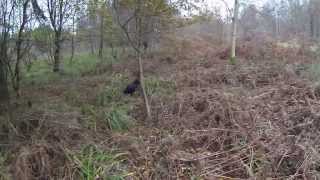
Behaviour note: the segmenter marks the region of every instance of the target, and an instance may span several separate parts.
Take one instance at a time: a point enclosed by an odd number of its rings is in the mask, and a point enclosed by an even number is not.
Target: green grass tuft
[[[82,114],[87,118],[84,118],[81,124],[84,124],[85,127],[97,131],[98,129],[101,130],[124,131],[126,131],[130,129],[135,123],[134,118],[130,117],[129,112],[130,106],[123,104],[118,104],[110,105],[112,106],[106,108],[102,108],[92,105],[84,104],[81,107]]]
[[[105,112],[105,120],[107,124],[109,129],[115,131],[125,131],[129,129],[134,123],[133,119],[128,115],[128,111],[127,107],[123,106],[115,106],[117,107],[113,107],[107,112]]]
[[[8,158],[8,154],[6,154],[2,152],[0,152],[0,179],[7,180],[5,179],[9,179],[9,174],[7,166],[6,161]]]
[[[104,89],[97,97],[97,105],[102,106],[109,106],[113,104],[126,103],[124,102],[123,101],[123,93],[122,95],[123,90],[128,82],[128,78],[124,76],[121,74],[113,74],[111,78],[110,77],[111,80]]]
[[[83,120],[81,122],[86,128],[91,129],[95,131],[97,131],[98,127],[102,127],[97,125],[100,124],[99,119],[101,119],[97,107],[89,104],[83,104],[81,107],[81,111],[83,115],[85,115],[86,118],[83,118]]]
[[[71,161],[74,162],[78,170],[79,176],[80,174],[81,179],[86,180],[91,180],[102,179],[111,180],[116,179],[123,180],[128,174],[121,167],[121,163],[124,159],[124,154],[120,153],[108,152],[100,150],[97,146],[90,145],[83,148],[80,153],[74,154],[70,156]]]
[[[316,81],[320,81],[320,63],[313,63],[315,64],[311,64],[308,68],[308,72],[309,72],[308,74],[310,75],[311,79]]]
[[[145,86],[147,95],[150,96],[169,96],[174,94],[176,89],[175,85],[173,82],[169,81],[165,81],[155,77],[149,76],[151,77],[146,77],[145,82]]]

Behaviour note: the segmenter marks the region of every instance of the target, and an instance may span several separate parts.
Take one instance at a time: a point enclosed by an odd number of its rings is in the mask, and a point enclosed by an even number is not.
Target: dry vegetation
[[[224,58],[227,50],[205,36],[183,40],[176,38],[168,38],[163,44],[162,51],[149,53],[145,59],[147,91],[151,99],[153,114],[153,122],[143,121],[144,113],[142,98],[137,94],[132,97],[124,97],[120,92],[137,70],[135,60],[128,56],[126,62],[115,64],[103,71],[87,72],[78,78],[63,78],[63,80],[37,86],[28,84],[23,92],[35,103],[31,110],[21,103],[14,116],[19,125],[15,130],[15,137],[10,137],[15,146],[10,146],[11,152],[2,164],[10,164],[11,179],[103,179],[160,179],[276,179],[320,179],[319,155],[320,117],[320,89],[310,79],[307,65],[312,63],[311,52],[297,48],[279,47],[275,42],[263,43],[250,41],[242,42],[238,50],[240,55],[237,65],[231,67]],[[113,123],[114,118],[118,118],[125,126]],[[0,171],[5,179],[9,173]]]

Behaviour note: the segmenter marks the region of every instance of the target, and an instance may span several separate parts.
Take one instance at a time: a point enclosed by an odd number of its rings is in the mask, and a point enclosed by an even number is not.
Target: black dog
[[[123,92],[124,94],[128,94],[132,95],[136,90],[139,86],[140,84],[140,82],[137,78],[135,81],[128,85],[124,91]]]
[[[144,41],[143,44],[144,50],[147,50],[148,46],[148,42],[146,41]]]

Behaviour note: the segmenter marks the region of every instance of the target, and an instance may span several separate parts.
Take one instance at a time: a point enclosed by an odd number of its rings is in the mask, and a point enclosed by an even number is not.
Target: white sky
[[[215,6],[219,8],[222,15],[225,16],[226,14],[226,6],[227,4],[228,8],[232,9],[234,5],[234,0],[204,0],[203,5],[204,8],[208,8],[209,10],[213,10]],[[253,4],[254,4],[258,7],[260,7],[268,0],[240,0],[240,3]]]
[[[234,0],[205,0],[203,1],[211,6],[218,5],[222,5],[224,4],[223,1],[227,3],[230,8],[232,8],[234,4]],[[256,5],[259,6],[263,5],[267,0],[240,0],[240,2],[251,3]]]

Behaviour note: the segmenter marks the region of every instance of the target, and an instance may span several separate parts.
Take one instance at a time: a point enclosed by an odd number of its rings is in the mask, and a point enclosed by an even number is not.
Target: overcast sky
[[[210,8],[208,9],[213,11],[214,7],[218,7],[223,15],[226,15],[226,6],[227,4],[228,8],[232,9],[234,4],[234,0],[204,0],[203,8],[204,7]],[[257,7],[261,7],[267,0],[240,0],[241,3],[241,1],[243,2],[255,4]]]
[[[258,6],[260,6],[264,4],[267,0],[240,0],[240,2],[246,2],[250,3],[255,4]],[[206,3],[212,5],[210,6],[219,5],[225,4],[221,2],[223,2],[223,0],[204,0]],[[224,0],[228,5],[228,6],[232,8],[234,4],[234,0]]]

